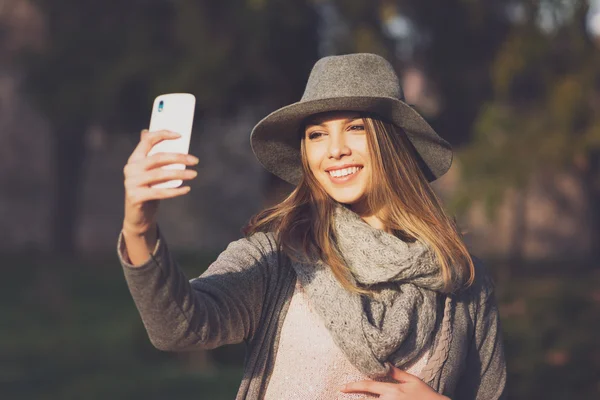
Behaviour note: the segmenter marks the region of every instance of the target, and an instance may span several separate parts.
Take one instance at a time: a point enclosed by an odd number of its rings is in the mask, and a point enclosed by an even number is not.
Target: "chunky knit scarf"
[[[431,250],[421,242],[406,242],[393,235],[372,227],[362,220],[359,215],[342,205],[337,205],[334,214],[334,227],[336,243],[346,264],[350,268],[355,283],[376,289],[374,298],[349,292],[340,285],[328,266],[321,261],[311,262],[293,262],[292,264],[312,306],[321,317],[336,343],[355,366],[369,377],[381,377],[389,373],[388,361],[400,368],[405,367],[421,355],[423,350],[432,346],[444,318],[443,296],[438,293],[443,284],[440,268]],[[432,358],[440,358],[435,353]]]

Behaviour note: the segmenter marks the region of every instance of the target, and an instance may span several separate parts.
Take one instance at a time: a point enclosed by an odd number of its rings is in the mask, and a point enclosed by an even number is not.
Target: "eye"
[[[310,133],[309,132],[308,137],[311,141],[312,140],[316,139],[322,136],[322,132],[314,131]]]
[[[363,124],[355,124],[357,125],[353,125],[348,129],[352,130],[361,131],[365,129]]]

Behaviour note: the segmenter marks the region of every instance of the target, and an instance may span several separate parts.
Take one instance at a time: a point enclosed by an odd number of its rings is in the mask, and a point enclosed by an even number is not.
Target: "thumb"
[[[388,364],[390,368],[390,374],[392,378],[402,383],[407,382],[409,382],[419,378],[414,375],[411,374],[398,368],[390,362],[385,363]]]

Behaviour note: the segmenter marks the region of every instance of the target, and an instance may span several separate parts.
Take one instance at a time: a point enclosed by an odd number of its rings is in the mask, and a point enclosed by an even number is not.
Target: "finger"
[[[163,188],[159,189],[153,188],[151,190],[159,191],[157,193],[158,199],[164,199],[171,198],[179,196],[186,194],[191,191],[191,187],[189,186],[180,186],[182,187],[174,188]]]
[[[130,183],[136,186],[151,186],[160,183],[178,179],[185,180],[190,180],[195,178],[198,173],[194,170],[176,170],[159,168],[144,173],[132,178]]]
[[[150,131],[147,129],[143,129],[140,134],[140,140],[144,138],[143,137]]]
[[[166,153],[162,152],[160,153],[156,153],[149,157],[147,157],[141,162],[143,170],[148,170],[167,165],[174,164],[182,164],[190,166],[196,165],[199,161],[197,157],[189,154],[175,153]]]
[[[129,161],[138,161],[143,159],[147,157],[147,155],[153,146],[164,140],[169,140],[176,139],[182,136],[177,133],[165,130],[150,132],[144,134],[140,141],[130,156]]]
[[[398,368],[392,364],[388,362],[387,364],[390,366],[390,376],[396,380],[400,382],[408,382],[416,380],[414,379],[421,380],[416,376],[411,374]]]
[[[200,161],[194,156],[186,154],[176,153],[158,153],[137,162],[131,161],[125,165],[123,172],[125,181],[139,182],[139,177],[147,173],[147,171],[168,165],[175,164],[182,164],[186,166],[194,166]]]
[[[346,393],[351,392],[365,392],[377,394],[383,394],[383,392],[387,391],[394,388],[398,384],[379,382],[375,381],[363,380],[365,381],[352,382],[347,384],[340,389],[341,391]]]
[[[184,195],[190,192],[191,188],[188,186],[183,186],[176,188],[139,188],[135,197],[135,203],[139,203],[139,204],[154,200],[160,200],[165,199],[172,198]]]

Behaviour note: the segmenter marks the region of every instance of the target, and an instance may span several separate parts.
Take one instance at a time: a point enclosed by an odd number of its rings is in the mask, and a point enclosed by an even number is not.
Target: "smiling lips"
[[[343,182],[347,181],[356,175],[356,173],[362,169],[362,166],[353,166],[339,169],[335,169],[327,171],[330,177],[333,182]]]
[[[356,173],[361,168],[359,167],[348,167],[350,168],[337,169],[328,171],[329,174],[334,177],[343,177],[352,174]]]

